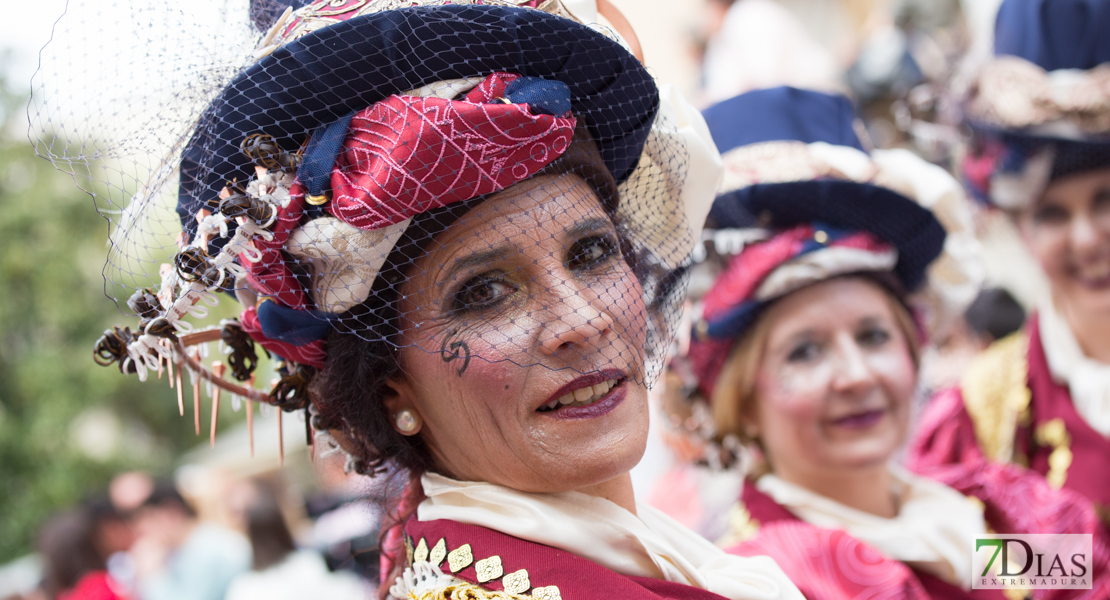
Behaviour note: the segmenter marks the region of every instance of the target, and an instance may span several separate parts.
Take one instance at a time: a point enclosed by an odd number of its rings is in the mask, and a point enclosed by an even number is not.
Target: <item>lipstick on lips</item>
[[[852,429],[860,429],[868,427],[875,424],[885,415],[887,411],[882,409],[876,409],[848,415],[834,420],[831,423],[836,426]]]
[[[553,417],[565,419],[590,418],[606,414],[622,402],[626,394],[626,378],[620,370],[610,369],[582,376],[562,386],[537,407],[536,411],[545,414],[550,413]]]

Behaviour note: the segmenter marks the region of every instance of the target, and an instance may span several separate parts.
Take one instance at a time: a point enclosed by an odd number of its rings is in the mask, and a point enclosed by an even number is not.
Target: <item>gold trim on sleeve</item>
[[[965,407],[973,423],[977,440],[982,451],[988,459],[1007,463],[1021,461],[1022,457],[1016,456],[1014,440],[1017,426],[1027,415],[1031,399],[1031,393],[1027,386],[1028,368],[1027,356],[1029,340],[1026,332],[1020,331],[994,343],[971,363],[961,380],[960,387]]]
[[[1070,448],[1071,438],[1062,419],[1058,417],[1037,425],[1034,434],[1034,439],[1037,444],[1043,447],[1052,448],[1048,458],[1049,469],[1045,476],[1050,486],[1056,489],[1062,488],[1068,476],[1067,472],[1073,460],[1073,454]]]

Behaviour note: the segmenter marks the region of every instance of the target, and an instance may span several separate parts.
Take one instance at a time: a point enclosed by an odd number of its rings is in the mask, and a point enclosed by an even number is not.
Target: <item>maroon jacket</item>
[[[490,590],[507,590],[519,594],[529,593],[538,598],[561,598],[567,600],[605,599],[680,600],[726,600],[721,596],[692,586],[655,579],[622,575],[588,560],[562,550],[514,537],[483,527],[446,520],[422,521],[412,518],[405,525],[406,543],[414,547],[415,561],[424,558],[439,565],[443,572]],[[433,552],[442,539],[442,551]]]
[[[921,417],[916,434],[907,452],[907,466],[923,475],[942,474],[952,465],[990,460],[1011,462],[1047,478],[1051,486],[1073,490],[1087,498],[1103,523],[1110,523],[1110,441],[1088,425],[1075,409],[1068,388],[1052,380],[1041,342],[1037,319],[1032,317],[1024,332],[996,343],[979,357],[969,369],[960,387],[941,392],[931,400]],[[999,422],[1013,425],[1003,429],[998,427]]]

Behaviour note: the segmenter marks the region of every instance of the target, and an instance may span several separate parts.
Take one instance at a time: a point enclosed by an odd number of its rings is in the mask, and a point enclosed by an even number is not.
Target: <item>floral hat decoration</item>
[[[961,165],[962,176],[975,199],[1005,209],[1021,209],[1037,198],[1052,180],[1074,173],[1110,165],[1110,42],[1105,35],[1110,25],[1110,4],[1100,0],[1005,0],[999,8],[994,29],[994,55],[978,67],[963,96],[964,120],[973,132],[970,148]]]
[[[403,269],[446,225],[488,196],[540,174],[583,138],[605,172],[586,178],[620,231],[622,254],[639,279],[645,314],[644,380],[652,380],[674,330],[684,291],[684,273],[720,176],[719,158],[701,116],[673,92],[659,87],[617,34],[598,24],[590,2],[547,0],[318,0],[299,8],[256,3],[239,15],[168,2],[132,7],[138,39],[103,60],[116,75],[150,84],[150,89],[99,97],[63,90],[65,64],[72,47],[98,35],[87,28],[97,7],[73,6],[45,50],[31,105],[32,135],[40,154],[87,183],[111,227],[111,246],[105,270],[107,294],[138,320],[137,327],[108,329],[94,350],[97,361],[143,378],[176,367],[179,385],[182,370],[238,397],[291,410],[313,408],[308,382],[328,363],[328,335],[335,330],[399,347],[396,309]],[[449,342],[426,351],[443,353],[444,360],[507,360],[527,366],[528,360],[495,328],[483,334],[498,356],[483,356]],[[189,322],[229,296],[243,304],[240,315],[212,328],[197,331]],[[280,359],[279,380],[267,392],[252,387],[258,346]],[[204,364],[206,344],[220,341],[230,371]],[[165,37],[184,22],[205,23],[207,36]]]
[[[976,262],[978,250],[965,197],[957,181],[944,171],[906,150],[866,150],[857,135],[853,107],[846,97],[787,87],[748,92],[707,109],[703,114],[723,155],[725,180],[709,214],[705,235],[730,258],[701,301],[700,316],[695,319],[687,360],[695,385],[707,399],[712,398],[714,386],[733,346],[748,330],[769,303],[802,287],[841,275],[865,272],[889,274],[909,297],[922,330],[939,328],[974,298],[980,278]],[[730,249],[729,239],[745,241]]]

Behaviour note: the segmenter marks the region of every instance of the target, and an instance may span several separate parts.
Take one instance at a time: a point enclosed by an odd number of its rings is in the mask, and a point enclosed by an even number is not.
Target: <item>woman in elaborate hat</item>
[[[646,70],[616,37],[580,21],[595,21],[588,2],[541,1],[320,0],[281,16],[258,41],[255,62],[233,73],[205,103],[174,97],[184,128],[128,203],[119,189],[111,273],[150,261],[156,221],[172,201],[185,231],[172,265],[160,269],[157,285],[139,289],[127,303],[140,318],[138,331],[109,330],[96,350],[99,359],[144,377],[168,361],[223,389],[288,410],[305,409],[315,445],[347,452],[354,470],[373,475],[388,468],[411,477],[392,534],[385,537],[384,589],[396,598],[641,598],[799,598],[797,591],[770,559],[732,557],[633,498],[629,471],[642,455],[647,438],[647,391],[670,339],[684,290],[683,270],[719,176],[719,160],[697,111],[660,92]],[[232,376],[249,380],[255,343],[284,360],[282,378],[267,395],[233,384],[199,362],[189,345],[221,337],[229,347]],[[232,292],[246,308],[216,331],[187,333],[185,317],[221,291]],[[48,151],[57,162],[73,153],[58,136]],[[177,163],[181,181],[171,201],[163,192]]]
[[[771,554],[808,598],[896,597],[901,598],[1001,597],[1000,590],[972,590],[975,536],[989,531],[1021,533],[1092,533],[1098,528],[1093,514],[1075,494],[1027,481],[1015,481],[1006,468],[979,471],[945,485],[899,468],[893,461],[910,433],[923,335],[959,313],[977,290],[976,250],[963,190],[949,174],[904,150],[865,151],[854,131],[852,106],[845,98],[791,88],[752,91],[707,109],[704,114],[726,164],[725,184],[708,217],[716,245],[728,254],[732,239],[746,242],[727,259],[703,300],[687,353],[673,365],[689,397],[709,402],[716,444],[709,449],[716,459],[731,453],[744,480],[738,497],[722,499],[731,505],[720,544],[733,554]],[[1105,569],[1106,545],[1098,539],[1096,574]]]
[[[1023,331],[996,342],[967,369],[958,387],[937,395],[926,410],[907,459],[912,468],[946,480],[960,465],[993,461],[1018,464],[1044,477],[1051,487],[1071,489],[1089,499],[1105,523],[1110,523],[1110,479],[1079,474],[1104,472],[1110,461],[1110,64],[1110,43],[1104,35],[1110,25],[1110,6],[1106,2],[1071,0],[1050,3],[1037,0],[1007,0],[1001,4],[995,25],[994,57],[981,67],[965,98],[965,120],[974,134],[962,170],[969,189],[980,200],[1009,213],[1025,245],[1048,280],[1048,288]]]

